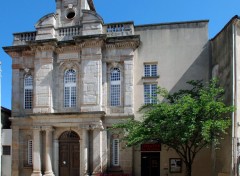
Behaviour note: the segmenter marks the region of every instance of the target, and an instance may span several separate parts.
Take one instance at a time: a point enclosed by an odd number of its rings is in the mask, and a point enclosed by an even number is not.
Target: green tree
[[[164,98],[156,104],[145,105],[140,108],[140,110],[143,114],[143,120],[139,121],[132,119],[126,121],[115,125],[113,128],[125,129],[121,130],[124,134],[122,139],[126,141],[128,146],[134,146],[151,140],[155,140],[170,147],[175,150],[178,155],[182,158],[186,168],[186,176],[191,176],[192,172],[192,165],[197,153],[205,147],[213,144],[215,147],[219,142],[219,140],[229,127],[231,123],[230,115],[234,110],[233,106],[228,106],[224,103],[223,98],[224,92],[223,88],[219,87],[217,81],[214,79],[204,85],[202,81],[188,81],[189,89],[180,90],[170,95],[165,89],[161,88],[158,89],[158,93]]]

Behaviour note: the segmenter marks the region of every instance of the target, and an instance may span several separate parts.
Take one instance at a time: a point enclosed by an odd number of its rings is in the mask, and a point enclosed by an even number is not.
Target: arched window
[[[77,97],[76,92],[76,71],[72,69],[68,69],[70,70],[66,70],[64,76],[64,107],[76,107],[76,95]]]
[[[31,75],[25,75],[24,80],[24,109],[32,109],[33,95],[33,79]]]
[[[119,68],[113,68],[112,70],[111,68],[110,79],[110,105],[113,106],[120,106],[121,89],[121,73]]]

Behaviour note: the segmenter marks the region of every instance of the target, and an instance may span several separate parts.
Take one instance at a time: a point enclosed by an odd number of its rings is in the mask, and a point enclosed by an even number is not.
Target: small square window
[[[11,155],[11,146],[2,146],[2,154],[5,155]]]

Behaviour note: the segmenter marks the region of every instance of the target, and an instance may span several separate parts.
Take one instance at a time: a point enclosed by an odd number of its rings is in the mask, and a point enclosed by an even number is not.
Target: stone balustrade
[[[134,26],[132,22],[124,22],[122,23],[115,23],[107,24],[103,26],[103,33],[108,35],[106,36],[110,37],[123,36],[134,35]],[[80,26],[74,26],[70,27],[57,28],[56,33],[54,36],[59,40],[72,40],[72,37],[82,35],[82,30]],[[13,45],[26,45],[26,42],[36,40],[37,32],[38,31],[32,31],[34,32],[15,33],[14,36],[14,41]]]
[[[59,28],[58,31],[59,36],[76,36],[81,34],[81,30],[79,26],[75,26],[71,27]]]
[[[134,35],[134,27],[132,22],[127,22],[123,23],[115,23],[107,24],[104,26],[104,30],[105,30],[108,37],[122,36],[133,35]]]
[[[14,45],[23,45],[26,43],[24,42],[30,41],[34,41],[36,38],[36,31],[34,31],[32,32],[16,33],[14,35]]]

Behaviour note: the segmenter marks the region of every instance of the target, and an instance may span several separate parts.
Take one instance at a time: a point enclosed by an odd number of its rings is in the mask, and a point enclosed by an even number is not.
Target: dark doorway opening
[[[160,152],[142,152],[141,155],[141,176],[160,176]]]
[[[80,165],[80,149],[79,142],[80,138],[79,137],[75,132],[71,131],[67,131],[62,134],[59,139],[59,175],[62,176],[79,176],[80,170],[79,171]]]

